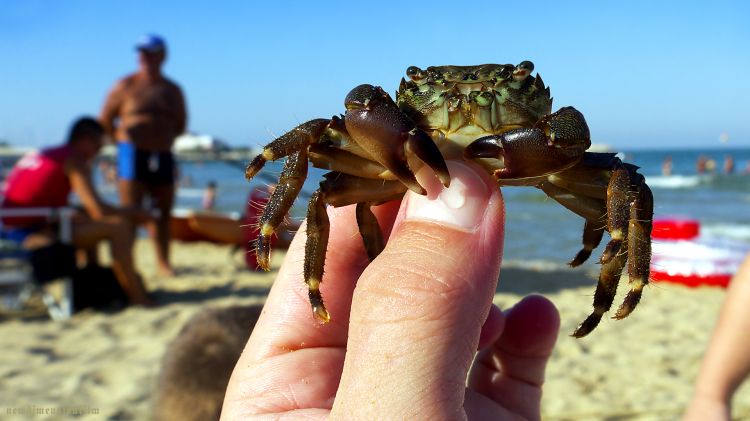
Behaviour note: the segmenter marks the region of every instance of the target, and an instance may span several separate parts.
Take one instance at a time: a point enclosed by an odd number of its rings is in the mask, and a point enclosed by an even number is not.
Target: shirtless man
[[[75,122],[70,132],[67,143],[28,154],[18,161],[9,175],[3,192],[2,209],[68,206],[70,193],[76,192],[84,211],[75,214],[72,220],[72,243],[76,248],[91,249],[101,241],[109,241],[114,274],[132,304],[151,306],[153,302],[148,296],[141,280],[135,270],[132,252],[134,237],[133,223],[146,221],[148,217],[143,211],[117,208],[105,204],[96,193],[92,182],[91,165],[103,143],[104,128],[93,118],[84,117]],[[33,249],[47,245],[54,241],[54,229],[43,217],[5,217],[3,230],[13,233],[13,237],[21,241],[24,248]]]
[[[136,45],[139,55],[139,70],[119,80],[109,93],[99,118],[108,134],[118,142],[118,186],[120,201],[123,206],[142,206],[144,197],[149,194],[153,208],[160,210],[153,234],[159,268],[164,275],[172,275],[172,269],[169,262],[170,218],[174,200],[176,167],[174,157],[171,151],[175,138],[185,131],[187,118],[184,98],[180,87],[163,75],[161,69],[166,57],[166,45],[163,39],[154,35],[146,35]]]

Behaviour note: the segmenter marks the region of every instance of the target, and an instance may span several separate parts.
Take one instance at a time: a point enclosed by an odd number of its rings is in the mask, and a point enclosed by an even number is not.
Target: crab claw
[[[464,157],[468,159],[477,158],[490,158],[501,159],[503,156],[503,147],[499,136],[492,135],[480,138],[476,140],[467,146],[464,151]]]
[[[413,121],[401,111],[392,99],[382,88],[369,85],[360,85],[352,90],[346,97],[345,104],[347,109],[344,120],[346,129],[356,143],[370,154],[372,158],[390,171],[394,176],[411,190],[423,196],[427,191],[417,182],[413,170],[408,166],[407,155],[413,154],[432,169],[446,188],[451,183],[446,163],[440,151],[429,136],[417,127]]]
[[[407,151],[411,151],[422,161],[433,170],[443,185],[448,188],[450,184],[450,175],[445,161],[439,149],[428,135],[422,131],[415,128],[409,134],[406,144]]]
[[[493,158],[502,160],[502,167],[494,172],[497,179],[518,179],[529,178],[560,171],[578,162],[590,144],[588,127],[581,113],[571,107],[565,107],[554,113],[543,117],[532,127],[527,127],[510,130],[500,134],[479,138],[465,148],[465,158]]]

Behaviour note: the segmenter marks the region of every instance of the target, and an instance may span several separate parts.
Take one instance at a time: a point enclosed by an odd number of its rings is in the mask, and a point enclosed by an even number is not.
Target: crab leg
[[[606,202],[608,186],[612,176],[612,168],[620,166],[621,162],[613,153],[591,153],[587,152],[578,164],[560,173],[548,176],[546,181],[539,185],[546,194],[559,202],[572,211],[582,216],[586,219],[583,236],[583,248],[570,263],[571,266],[578,266],[588,259],[591,253],[600,243],[606,226],[607,214]],[[555,189],[548,186],[550,183],[559,188]],[[572,200],[562,200],[572,195]],[[601,199],[593,202],[592,199]]]
[[[651,233],[653,212],[653,196],[643,177],[639,174],[631,173],[635,179],[636,196],[630,207],[630,214],[628,240],[629,257],[628,266],[629,281],[632,287],[614,317],[616,319],[621,319],[629,315],[637,305],[640,300],[642,291],[649,281],[651,249],[650,237]]]
[[[307,237],[305,249],[304,276],[313,313],[317,319],[324,323],[330,322],[330,316],[324,304],[319,288],[322,281],[329,235],[330,225],[326,210],[326,203],[336,207],[357,203],[357,219],[360,233],[363,238],[368,256],[373,259],[383,250],[384,244],[378,223],[369,206],[402,197],[407,188],[399,182],[367,179],[340,173],[332,172],[325,175],[320,187],[312,196],[308,206],[307,221]]]
[[[324,304],[319,288],[322,278],[330,228],[329,220],[321,191],[317,190],[312,196],[308,206],[307,219],[307,238],[305,247],[304,272],[305,282],[308,286],[308,294],[313,313],[321,322],[326,323],[330,322],[330,316]]]
[[[583,244],[583,248],[579,251],[573,260],[568,263],[572,267],[577,267],[586,261],[590,256],[592,252],[600,243],[603,237],[604,229],[600,221],[586,220],[584,227],[582,240]]]
[[[627,243],[621,247],[623,252],[616,255],[609,261],[603,264],[595,292],[593,304],[594,310],[574,332],[572,336],[578,338],[585,336],[591,332],[599,323],[604,313],[608,311],[612,305],[621,276],[624,267],[628,257],[626,251],[627,247]]]
[[[557,182],[553,183],[545,181],[538,185],[546,194],[567,208],[585,219],[585,223],[583,233],[583,247],[569,264],[574,267],[578,266],[587,260],[590,256],[593,250],[598,246],[602,239],[605,225],[602,221],[606,219],[606,210],[604,201],[599,199],[594,198],[579,194],[558,186]]]
[[[259,267],[267,271],[270,267],[271,238],[283,221],[298,195],[307,176],[307,153],[305,148],[289,155],[286,161],[277,185],[272,194],[258,221],[260,227],[256,253]]]
[[[318,144],[310,147],[309,152],[309,158],[315,167],[357,176],[366,178],[379,179],[388,171],[385,167],[371,160],[362,157],[350,152],[324,144]]]
[[[630,199],[629,195],[630,177],[626,168],[620,164],[612,170],[612,175],[607,190],[607,228],[610,234],[611,239],[601,257],[601,263],[607,263],[617,254],[622,246],[623,242],[627,237],[628,230]]]
[[[642,175],[636,173],[637,167],[623,163],[614,157],[607,163],[607,156],[592,154],[580,164],[553,177],[549,177],[549,182],[544,182],[539,185],[546,193],[573,211],[587,218],[584,234],[584,249],[580,251],[571,264],[582,262],[601,239],[603,232],[601,218],[608,216],[606,226],[612,237],[601,259],[603,264],[594,300],[594,311],[572,335],[578,337],[584,336],[596,327],[604,313],[610,309],[623,268],[627,261],[631,289],[613,318],[621,319],[629,315],[638,304],[643,289],[648,282],[651,250],[650,240],[651,222],[653,214],[653,196]],[[580,206],[589,202],[582,200],[582,191],[586,195],[599,195],[592,180],[600,172],[603,165],[611,166],[611,176],[606,189],[606,212],[602,212],[600,217],[591,219],[581,211]],[[571,196],[576,199],[568,202],[562,199]],[[595,213],[595,209],[587,210]],[[578,183],[577,179],[585,180]]]
[[[247,180],[252,179],[263,167],[267,161],[271,161],[279,159],[289,155],[294,152],[306,149],[308,145],[316,143],[332,121],[328,119],[315,119],[301,124],[265,146],[261,154],[255,157],[246,167],[245,175]]]
[[[359,230],[364,242],[365,249],[370,260],[374,260],[384,248],[384,240],[377,220],[371,209],[371,203],[357,203],[356,208],[356,217]]]
[[[604,201],[599,199],[594,198],[575,193],[567,189],[559,187],[551,182],[544,181],[537,186],[547,195],[573,212],[581,216],[587,220],[595,221],[602,218],[605,214],[606,210]]]

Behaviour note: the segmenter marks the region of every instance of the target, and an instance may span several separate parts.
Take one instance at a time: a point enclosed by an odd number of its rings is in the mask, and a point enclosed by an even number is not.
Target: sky
[[[532,1],[412,2],[361,2],[219,1],[79,1],[5,0],[0,15],[0,139],[17,145],[38,146],[62,141],[72,120],[84,114],[98,115],[106,94],[117,79],[136,69],[135,41],[144,33],[158,33],[168,41],[169,55],[164,73],[182,86],[188,101],[190,131],[215,136],[235,146],[259,147],[304,121],[344,113],[343,100],[351,88],[363,83],[378,85],[394,94],[407,66],[454,65],[532,61],[555,97],[553,109],[572,104],[586,116],[594,141],[622,149],[663,148],[750,147],[750,2],[739,1]]]

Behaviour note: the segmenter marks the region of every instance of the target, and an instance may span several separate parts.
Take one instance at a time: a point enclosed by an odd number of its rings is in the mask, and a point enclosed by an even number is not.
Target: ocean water
[[[750,148],[733,150],[669,150],[627,151],[620,155],[626,161],[639,166],[654,194],[655,217],[676,215],[699,219],[703,233],[725,236],[750,244],[750,174],[741,174],[750,163]],[[505,258],[512,260],[543,260],[563,264],[570,260],[580,248],[583,220],[535,188],[523,187],[504,187],[503,191],[507,210],[506,225]],[[218,183],[217,210],[229,212],[243,212],[249,191],[256,185],[278,177],[282,163],[269,163],[260,175],[250,183],[245,181],[242,166],[216,161],[201,162],[182,162],[180,168],[183,179],[189,181],[189,185],[179,188],[177,206],[185,208],[199,208],[204,189],[209,180]],[[292,217],[304,218],[307,197],[316,189],[323,170],[311,168],[305,187],[292,212]],[[701,154],[710,157],[718,163],[717,173],[697,175],[696,163]],[[723,161],[727,154],[731,154],[735,160],[736,173],[729,175],[720,174]],[[666,156],[671,156],[673,165],[672,176],[661,175],[662,162]],[[110,200],[115,197],[113,187],[101,186]],[[593,264],[597,251],[587,264]],[[606,235],[599,252],[607,239]]]

